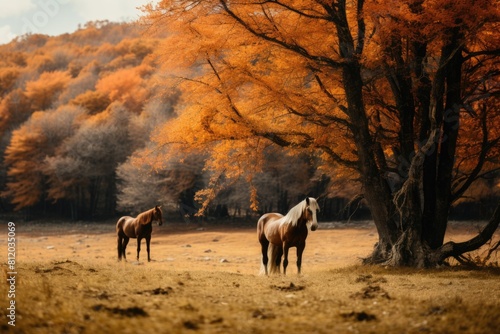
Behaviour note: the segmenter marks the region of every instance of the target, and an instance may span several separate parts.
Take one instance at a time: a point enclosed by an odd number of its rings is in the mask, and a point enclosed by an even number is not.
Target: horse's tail
[[[121,260],[122,255],[123,251],[122,242],[122,238],[119,236],[117,236],[117,245],[118,259]]]
[[[124,253],[123,244],[123,238],[121,233],[122,233],[125,222],[125,217],[121,217],[118,221],[116,225],[117,241],[117,246],[118,258],[120,261],[122,256]]]
[[[281,256],[281,246],[278,246],[271,243],[269,243],[268,250],[268,259],[269,257],[268,266],[268,270],[269,274],[279,274],[280,272],[280,267],[281,266],[277,265],[278,256]]]
[[[264,265],[262,260],[261,259],[261,264],[260,268],[259,275],[264,276],[266,273],[266,269]]]

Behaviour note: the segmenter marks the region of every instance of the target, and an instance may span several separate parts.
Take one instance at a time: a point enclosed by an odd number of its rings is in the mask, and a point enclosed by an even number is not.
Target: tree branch
[[[326,96],[334,101],[334,103],[340,108],[338,109],[342,110],[346,115],[348,110],[346,106],[340,104],[338,100],[334,95],[330,93],[323,83],[319,76],[316,74],[315,73],[315,78],[320,88]]]
[[[342,210],[342,217],[344,217],[347,215],[349,215],[347,219],[347,223],[349,223],[354,215],[360,207],[361,203],[364,198],[364,194],[358,194],[348,202]],[[354,210],[352,210],[353,208],[354,206]]]
[[[497,145],[500,140],[500,138],[496,138],[495,140],[491,141],[489,139],[489,133],[487,125],[487,114],[485,108],[484,108],[481,119],[482,141],[481,145],[481,149],[478,160],[476,165],[465,181],[459,189],[455,191],[452,195],[452,202],[456,201],[456,200],[462,196],[465,192],[473,183],[478,177],[486,161],[487,156],[491,149]]]
[[[216,91],[225,96],[228,101],[232,111],[233,111],[240,120],[244,120],[244,119],[238,109],[234,104],[230,95],[226,93],[224,93],[220,90],[216,88]],[[215,66],[212,62],[208,56],[207,57],[206,59],[216,77],[221,84],[223,82]]]
[[[469,52],[465,50],[464,50],[467,55],[467,56],[462,59],[465,61],[469,60],[472,58],[485,55],[498,56],[500,56],[500,49],[495,49],[491,50],[486,50],[473,52]]]
[[[334,123],[340,124],[350,129],[352,125],[347,119],[343,119],[335,116],[320,114],[314,110],[310,113],[300,112],[294,108],[289,106],[285,106],[288,111],[292,114],[305,118],[306,120],[323,127],[327,127]],[[325,120],[329,122],[325,122]]]
[[[478,249],[491,239],[493,235],[497,229],[500,223],[500,202],[498,202],[497,206],[494,213],[492,217],[488,223],[478,235],[471,239],[465,242],[457,243],[451,241],[443,245],[435,251],[433,256],[436,261],[435,263],[439,263],[449,257],[459,258],[462,254]]]
[[[336,162],[342,165],[352,169],[358,170],[358,162],[356,161],[347,160],[341,157],[330,148],[329,146],[320,145],[316,147],[326,153]]]
[[[288,5],[276,0],[267,0],[260,3],[263,4],[275,4],[295,13],[301,16],[302,16],[313,19],[317,19],[321,20],[332,21],[332,18],[327,16],[316,15],[312,15],[295,8],[289,5]]]
[[[301,46],[297,44],[291,44],[284,41],[280,39],[270,36],[264,32],[260,32],[255,29],[229,8],[227,0],[219,0],[220,3],[225,12],[230,16],[237,22],[246,30],[252,34],[256,37],[267,41],[280,46],[288,50],[298,54],[310,60],[329,66],[333,68],[338,68],[342,67],[342,64],[328,57],[311,55],[306,49]]]
[[[358,55],[362,54],[364,48],[365,36],[366,27],[363,16],[363,12],[364,0],[358,0],[357,7],[357,19],[358,31],[357,44],[355,53]]]

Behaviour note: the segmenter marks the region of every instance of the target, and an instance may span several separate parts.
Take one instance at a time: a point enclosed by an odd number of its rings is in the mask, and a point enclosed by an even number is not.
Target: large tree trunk
[[[356,124],[352,127],[359,163],[358,169],[359,169],[364,192],[364,197],[369,207],[379,235],[379,241],[371,257],[371,261],[376,262],[381,262],[388,256],[391,248],[398,238],[397,231],[397,227],[394,220],[394,206],[392,202],[391,190],[385,179],[383,178],[375,158],[375,144],[370,135],[366,116],[362,102],[362,83],[359,69],[353,64],[350,66],[344,66],[343,75],[344,82],[350,83],[346,85],[346,94],[349,105],[349,116],[352,124]]]
[[[361,74],[361,66],[357,57],[353,38],[350,32],[345,9],[345,0],[338,3],[340,8],[337,14],[336,26],[339,39],[340,55],[345,60],[342,67],[342,76],[347,102],[347,113],[350,121],[358,158],[358,169],[361,176],[364,197],[369,207],[379,235],[379,240],[370,259],[371,262],[382,262],[389,256],[392,245],[398,240],[397,227],[394,220],[394,206],[392,201],[391,190],[377,163],[376,156],[376,146],[369,129],[369,120],[366,113],[363,95],[363,82]]]
[[[394,197],[394,203],[396,206],[399,214],[400,220],[399,228],[400,234],[398,241],[393,245],[392,250],[386,264],[397,266],[402,266],[425,267],[433,264],[429,262],[429,253],[430,249],[425,241],[422,237],[424,224],[423,225],[422,190],[422,186],[425,157],[429,155],[435,144],[435,139],[438,133],[438,129],[434,129],[431,133],[425,145],[417,152],[412,160],[408,173],[408,177],[404,184]]]
[[[452,202],[451,187],[452,183],[454,162],[459,125],[459,112],[462,105],[461,97],[462,49],[460,37],[457,32],[452,32],[450,42],[442,48],[440,67],[437,72],[432,93],[433,109],[430,116],[431,120],[441,132],[439,139],[435,142],[436,147],[426,160],[424,185],[425,189],[424,196],[425,200],[424,215],[424,230],[423,238],[429,247],[433,249],[439,248],[443,243],[446,230],[449,212]]]
[[[462,246],[443,246],[449,212],[453,199],[451,191],[459,125],[459,113],[461,106],[462,49],[461,36],[457,29],[450,32],[449,44],[443,45],[439,67],[431,84],[421,67],[425,55],[426,45],[414,44],[417,64],[415,74],[423,75],[424,79],[414,95],[409,73],[401,56],[402,48],[400,41],[394,40],[390,47],[391,56],[397,65],[387,75],[399,114],[400,124],[399,140],[400,146],[398,152],[406,159],[413,156],[409,170],[402,188],[393,194],[383,172],[386,167],[383,161],[377,160],[377,139],[370,133],[368,116],[364,108],[361,67],[354,52],[354,44],[343,16],[339,15],[337,28],[341,55],[345,60],[342,70],[343,81],[348,105],[347,111],[352,127],[353,136],[356,146],[363,191],[378,232],[379,239],[371,256],[365,259],[365,263],[383,263],[395,266],[425,267],[438,265],[447,257],[453,255],[460,250],[478,247],[486,242],[493,234],[492,226],[499,226],[495,218],[481,237]],[[414,118],[416,105],[420,107],[421,125],[421,137],[426,136],[425,144],[414,154]]]

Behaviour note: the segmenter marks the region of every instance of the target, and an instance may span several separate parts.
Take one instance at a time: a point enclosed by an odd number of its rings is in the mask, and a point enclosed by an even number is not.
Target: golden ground
[[[497,269],[477,271],[445,268],[424,271],[359,266],[359,258],[368,255],[378,237],[372,224],[321,225],[318,231],[310,233],[303,260],[302,276],[296,274],[295,255],[292,251],[287,276],[262,277],[258,275],[260,266],[260,248],[253,227],[224,227],[209,225],[167,225],[154,227],[151,249],[152,262],[146,262],[146,248],[143,241],[140,262],[135,261],[136,241],[131,240],[127,249],[128,262],[116,262],[116,241],[113,223],[19,223],[16,227],[16,327],[8,325],[8,285],[1,284],[0,332],[20,333],[271,333],[493,333],[500,328],[500,277]],[[467,240],[478,228],[458,223],[453,225],[447,238],[456,241]],[[6,256],[6,231],[0,238],[2,273],[7,277]]]

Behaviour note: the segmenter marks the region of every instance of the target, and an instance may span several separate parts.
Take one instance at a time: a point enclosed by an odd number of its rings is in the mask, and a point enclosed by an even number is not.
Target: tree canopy
[[[451,205],[465,196],[479,179],[498,175],[499,141],[499,35],[499,10],[497,1],[483,0],[470,2],[413,0],[408,2],[387,1],[320,1],[314,0],[237,2],[221,0],[173,1],[166,0],[145,7],[144,23],[153,31],[167,31],[169,42],[163,45],[164,64],[182,94],[178,116],[154,136],[158,145],[189,151],[211,150],[205,167],[213,171],[212,185],[217,186],[222,172],[228,179],[243,178],[252,183],[253,176],[262,171],[267,151],[273,146],[292,154],[306,154],[318,160],[317,170],[334,179],[347,176],[358,181],[379,233],[379,242],[367,261],[420,266],[433,265],[450,256],[461,257],[461,248],[443,244]],[[486,242],[492,234],[485,233],[476,245]],[[493,219],[490,226],[498,226],[498,219]]]

